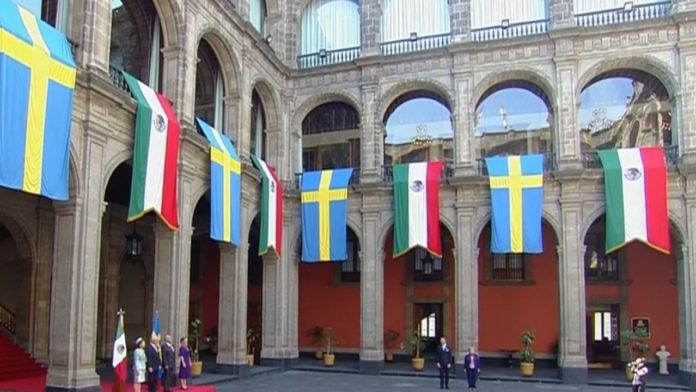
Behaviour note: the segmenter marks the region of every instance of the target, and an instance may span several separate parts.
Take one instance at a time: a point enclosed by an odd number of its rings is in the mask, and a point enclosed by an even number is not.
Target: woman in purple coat
[[[180,339],[180,350],[179,348],[180,365],[179,378],[181,383],[181,387],[184,391],[188,389],[187,384],[188,379],[191,378],[191,355],[190,350],[188,346],[187,338],[184,337]]]

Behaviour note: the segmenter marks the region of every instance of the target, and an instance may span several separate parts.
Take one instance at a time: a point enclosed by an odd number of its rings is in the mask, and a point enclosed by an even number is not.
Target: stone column
[[[246,253],[248,248],[247,238],[243,238],[240,249],[226,243],[220,243],[220,291],[218,352],[216,371],[223,374],[233,374],[241,376],[247,376],[249,372],[246,356],[247,308],[247,300],[248,292],[247,288],[248,270]],[[242,222],[247,221],[243,217]]]
[[[679,63],[683,68],[683,72],[680,72],[681,78],[681,94],[677,97],[678,105],[672,109],[677,114],[673,117],[677,123],[675,128],[679,137],[679,151],[683,156],[684,164],[692,164],[696,163],[696,111],[693,106],[696,102],[696,41],[690,40],[679,43]],[[686,3],[680,3],[678,7],[686,6]],[[688,4],[696,4],[691,2]]]
[[[287,169],[285,164],[286,160],[287,149],[283,148],[283,135],[280,128],[266,129],[266,162],[275,168],[279,178],[284,178],[279,172],[285,173]]]
[[[575,384],[586,384],[588,379],[586,351],[586,329],[584,253],[580,245],[583,241],[581,228],[582,220],[581,204],[579,203],[580,193],[576,195],[562,195],[561,201],[562,227],[562,233],[557,233],[560,238],[560,242],[556,249],[557,253],[559,269],[559,289],[560,323],[558,363],[559,376],[564,383]],[[572,191],[564,189],[563,192],[571,193]]]
[[[250,161],[251,141],[252,134],[251,125],[252,95],[252,90],[253,86],[248,85],[247,88],[241,88],[240,102],[238,106],[239,110],[237,114],[238,128],[239,135],[235,146],[240,159],[244,161]],[[242,72],[243,76],[242,80],[250,80],[251,77],[248,70],[249,67],[245,66]],[[245,64],[248,64],[252,61],[245,52],[244,60]]]
[[[163,60],[162,69],[162,83],[161,90],[167,98],[173,102],[174,109],[182,125],[187,124],[194,124],[195,91],[198,38],[196,27],[196,15],[190,11],[186,11],[183,15],[185,22],[184,26],[177,26],[179,41],[162,49]]]
[[[36,260],[36,266],[34,270],[33,302],[33,336],[30,340],[30,351],[37,360],[43,363],[48,363],[49,359],[49,340],[51,279],[53,252],[53,235],[55,220],[53,209],[43,202],[48,200],[42,200],[41,206],[37,209],[38,217],[38,256]]]
[[[681,356],[679,364],[679,384],[689,386],[692,390],[696,390],[696,266],[694,262],[696,258],[696,247],[687,245],[696,243],[696,235],[693,230],[689,230],[688,235],[681,247],[675,250],[682,252],[682,262],[678,267],[680,268],[678,281],[679,297],[680,329],[680,340]],[[696,227],[696,195],[689,192],[686,197],[687,227],[692,228]],[[691,184],[693,180],[687,180],[687,186]]]
[[[380,0],[361,0],[360,5],[361,37],[361,57],[380,55],[381,29],[381,11],[382,4]]]
[[[474,235],[476,223],[476,209],[472,207],[457,207],[457,224],[458,230],[456,244],[453,254],[455,259],[455,304],[456,346],[457,352],[455,356],[457,363],[462,364],[470,346],[478,347],[478,271],[478,264],[479,252]]]
[[[371,211],[363,211],[363,226],[361,242],[360,263],[361,268],[360,273],[361,326],[360,373],[379,375],[384,365],[384,253],[378,242],[381,226],[380,211],[376,209]]]
[[[361,132],[362,153],[361,160],[361,182],[377,182],[381,180],[381,169],[383,162],[383,139],[385,135],[381,119],[377,118],[379,88],[379,84],[375,81],[361,83],[362,105]]]
[[[549,0],[550,24],[550,29],[557,29],[575,27],[574,20],[574,0]]]
[[[477,174],[475,165],[476,161],[474,139],[474,115],[471,105],[474,85],[472,72],[469,69],[464,71],[456,71],[454,75],[455,80],[456,96],[455,106],[452,111],[452,120],[455,137],[455,160],[454,164],[455,168],[455,176],[469,176]],[[458,53],[457,57],[461,57]]]
[[[112,12],[110,2],[95,0],[76,0],[72,7],[76,7],[83,1],[83,12],[79,13],[77,9],[72,9],[71,14],[71,30],[68,35],[75,42],[80,43],[76,51],[76,59],[83,67],[98,70],[107,74],[110,57],[111,28]],[[74,31],[81,27],[82,31]]]
[[[450,0],[450,19],[452,38],[452,42],[462,42],[470,39],[471,25],[471,0]]]
[[[578,122],[579,103],[577,100],[575,83],[559,83],[557,87],[557,106],[552,108],[556,132],[554,137],[557,141],[554,147],[558,161],[558,170],[571,169],[582,169]],[[556,65],[556,80],[577,80],[576,60],[572,57],[558,57],[555,59]],[[573,42],[569,39],[560,39],[556,44],[559,52],[563,52],[563,56],[571,56]]]

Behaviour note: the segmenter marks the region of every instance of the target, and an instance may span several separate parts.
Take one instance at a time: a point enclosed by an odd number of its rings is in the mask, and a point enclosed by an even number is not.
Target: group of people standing
[[[148,392],[157,392],[158,381],[161,379],[163,388],[165,392],[171,391],[172,384],[176,384],[174,378],[174,374],[176,367],[176,354],[171,335],[166,335],[164,345],[160,346],[158,338],[153,336],[150,340],[150,344],[146,346],[145,341],[141,338],[136,339],[136,348],[134,351],[134,362],[133,366],[134,376],[134,386],[135,392],[140,392],[142,383],[147,382],[148,388]],[[187,382],[191,377],[191,354],[186,337],[180,338],[179,357],[179,371],[178,378],[183,390],[188,389]]]
[[[440,389],[449,389],[449,373],[454,363],[454,356],[444,337],[442,337],[437,352],[437,366],[439,371]],[[467,376],[468,386],[468,390],[476,390],[476,385],[480,371],[480,360],[473,347],[469,347],[469,352],[464,359],[464,369]]]

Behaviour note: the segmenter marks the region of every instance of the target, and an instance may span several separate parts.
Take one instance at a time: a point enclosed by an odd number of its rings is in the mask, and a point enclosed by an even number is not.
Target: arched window
[[[512,80],[495,85],[484,94],[477,105],[474,122],[475,126],[475,151],[478,159],[494,156],[521,155],[529,154],[550,153],[554,152],[554,123],[551,103],[545,92],[536,85],[530,82],[522,80]]]
[[[258,93],[255,88],[252,95],[251,130],[251,153],[262,159],[267,159],[265,155],[266,151],[266,116],[264,107],[262,101]]]
[[[359,114],[351,105],[343,102],[329,102],[321,105],[312,110],[304,119],[302,123],[302,166],[304,171],[308,171],[351,167],[360,168],[361,150],[360,140],[361,135]]]
[[[357,57],[359,53],[361,34],[359,5],[357,0],[313,0],[308,3],[301,16],[301,30],[300,53],[298,60],[298,65],[303,68],[340,62],[350,61]]]
[[[642,71],[625,69],[606,72],[598,76],[588,83],[581,93],[579,117],[581,150],[585,151],[646,146],[669,146],[673,145],[672,122],[672,103],[669,93],[662,82],[652,75]]]
[[[448,0],[382,0],[381,30],[382,50],[386,54],[393,54],[426,49],[447,45],[451,31],[450,26],[450,13]]]
[[[211,46],[205,38],[200,41],[197,55],[199,60],[197,64],[196,75],[195,115],[203,119],[217,130],[224,131],[224,110],[223,105],[224,89],[220,66],[216,56]]]
[[[471,17],[472,39],[476,41],[492,40],[544,33],[548,28],[548,5],[547,0],[471,0]]]
[[[252,25],[261,35],[261,36],[265,38],[266,30],[266,21],[267,13],[266,4],[265,0],[250,0],[250,14],[249,18]]]
[[[454,135],[449,104],[438,95],[428,91],[420,90],[404,94],[391,103],[384,116],[384,123],[386,130],[384,142],[384,165],[388,166],[402,163],[442,160],[449,162],[453,161],[454,151]]]
[[[68,29],[70,6],[70,0],[12,0],[21,6],[58,30],[66,34],[68,33]],[[112,8],[116,5],[120,5],[120,0],[112,0]]]

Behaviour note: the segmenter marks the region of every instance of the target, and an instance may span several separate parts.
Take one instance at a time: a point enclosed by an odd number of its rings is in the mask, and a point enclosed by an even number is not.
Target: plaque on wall
[[[635,318],[631,318],[631,323],[632,329],[634,332],[640,329],[643,329],[646,333],[647,334],[645,338],[650,338],[650,318],[642,317],[637,317]]]

